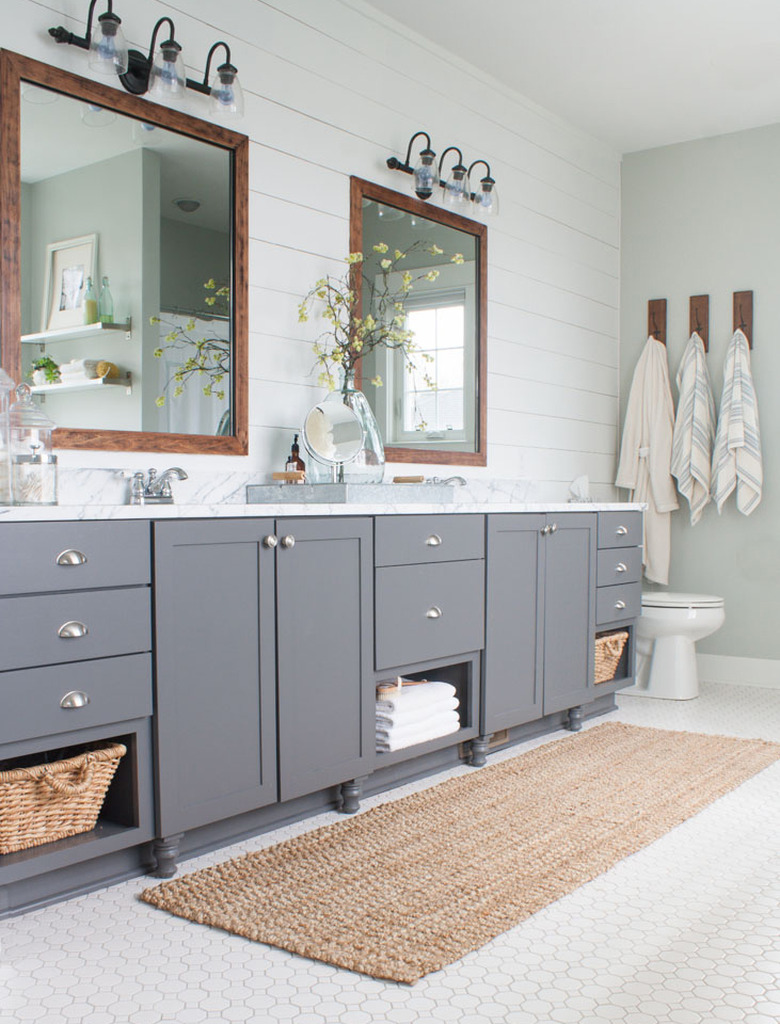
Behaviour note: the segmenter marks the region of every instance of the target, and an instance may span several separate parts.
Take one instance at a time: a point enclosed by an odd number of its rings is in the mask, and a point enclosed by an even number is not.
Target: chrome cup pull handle
[[[622,537],[628,535],[628,528],[624,525],[620,525],[616,530],[616,536]]]
[[[88,560],[86,555],[82,552],[75,549],[66,549],[59,554],[56,559],[56,564],[60,566],[77,566],[86,564]]]
[[[615,602],[614,606],[616,610],[622,610],[626,608],[626,602],[622,600],[619,600]]]
[[[84,637],[88,634],[88,627],[83,623],[75,620],[71,620],[61,625],[57,631],[58,638],[67,639],[72,639]]]
[[[433,606],[426,611],[426,617],[430,619],[438,619],[442,617],[442,610],[437,606]]]
[[[439,535],[434,533],[427,537],[425,544],[431,547],[439,547],[442,543],[442,539]]]
[[[59,703],[62,709],[77,709],[85,706],[90,703],[90,698],[85,692],[76,690],[67,693],[62,697]]]
[[[295,539],[293,535],[285,535],[281,540],[281,547],[288,549],[292,549],[295,544]]]
[[[615,571],[618,573],[625,573],[627,570],[627,565],[623,562],[619,562],[615,567]]]

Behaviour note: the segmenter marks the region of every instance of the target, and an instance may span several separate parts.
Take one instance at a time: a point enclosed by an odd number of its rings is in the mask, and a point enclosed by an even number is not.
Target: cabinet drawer
[[[482,649],[484,642],[484,565],[482,560],[381,568],[376,571],[376,632],[375,651],[376,669],[382,669]]]
[[[0,599],[0,667],[3,671],[41,665],[49,665],[147,651],[151,649],[150,598],[148,588],[141,587],[124,590],[76,592]],[[83,626],[86,630],[83,635],[62,636],[61,633],[80,634]]]
[[[614,549],[599,549],[597,557],[597,583],[599,587],[639,582],[641,578],[641,548],[612,548]]]
[[[9,672],[0,675],[0,744],[145,717],[152,715],[151,660],[149,653],[130,656]],[[75,706],[63,707],[61,703],[68,694],[74,695],[68,703]],[[78,706],[85,696],[89,701]]]
[[[443,562],[459,560],[480,559],[484,557],[484,516],[478,515],[443,514],[439,515],[382,516],[375,518],[375,559],[378,566],[402,565],[429,562]]]
[[[150,557],[149,524],[145,522],[56,522],[52,523],[0,523],[0,593],[4,595],[71,590],[127,585],[146,584],[150,583]]]
[[[637,511],[621,512],[598,512],[598,548],[627,547],[642,545],[642,513]]]
[[[602,625],[610,622],[638,617],[641,611],[641,583],[632,583],[623,585],[598,588],[597,593],[596,624]]]

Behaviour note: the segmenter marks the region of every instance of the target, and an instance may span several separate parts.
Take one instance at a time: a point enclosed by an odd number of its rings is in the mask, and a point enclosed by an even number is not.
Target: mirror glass
[[[5,146],[18,145],[18,177],[3,171],[3,212],[10,211],[17,231],[5,235],[3,258],[18,265],[18,281],[3,287],[3,365],[13,378],[28,381],[47,414],[57,425],[55,447],[245,453],[246,445],[245,355],[246,351],[245,272],[237,255],[245,250],[246,137],[147,101],[6,52],[1,57],[18,75],[18,102],[2,104]]]
[[[303,424],[303,438],[306,449],[320,463],[331,466],[337,466],[352,462],[363,448],[363,430],[357,415],[343,401],[339,392],[333,392],[310,410]]]
[[[204,434],[230,433],[231,360],[230,281],[230,154],[223,149],[27,83],[21,94],[22,373],[27,380],[33,363],[47,356],[56,364],[74,366],[52,383],[37,374],[33,392],[45,398],[47,414],[61,427]],[[105,362],[117,368],[104,377]]]
[[[473,464],[485,464],[484,384],[485,262],[486,226],[365,182],[359,182],[359,209],[353,201],[353,217],[360,220],[360,236],[353,232],[353,251],[363,251],[362,314],[370,313],[375,282],[381,282],[380,262],[386,251],[406,253],[402,267],[413,275],[413,285],[404,301],[406,326],[414,332],[415,353],[412,367],[398,351],[379,348],[362,360],[362,387],[379,423],[388,460]],[[368,383],[377,376],[383,382],[380,388]]]

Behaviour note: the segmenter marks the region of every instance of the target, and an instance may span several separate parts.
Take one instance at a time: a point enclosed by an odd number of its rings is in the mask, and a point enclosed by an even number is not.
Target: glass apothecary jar
[[[15,387],[13,380],[0,368],[0,505],[8,505],[12,504],[11,483],[10,428],[9,409],[11,396]]]
[[[57,503],[57,457],[52,452],[52,431],[56,426],[33,401],[31,389],[27,384],[21,384],[15,389],[16,401],[9,408],[10,429],[11,488],[14,505],[53,505]]]

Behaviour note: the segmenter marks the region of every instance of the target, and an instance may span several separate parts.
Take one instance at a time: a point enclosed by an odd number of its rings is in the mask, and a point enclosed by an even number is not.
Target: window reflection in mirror
[[[415,461],[485,465],[484,381],[484,279],[486,227],[358,179],[353,179],[352,249],[364,252],[362,298],[364,315],[371,310],[372,284],[380,279],[382,254],[373,250],[383,242],[392,251],[408,252],[403,266],[414,275],[414,286],[404,302],[405,326],[413,332],[417,350],[411,367],[400,353],[379,348],[362,361],[362,387],[377,417],[389,461]],[[376,389],[369,381],[378,376],[384,385]],[[390,287],[401,286],[400,273]],[[360,220],[360,233],[355,232],[355,219]]]
[[[231,238],[231,151],[24,81],[21,91],[21,289],[22,373],[28,377],[34,361],[48,355],[59,366],[69,366],[55,383],[42,382],[35,387],[50,417],[63,428],[216,435],[232,433]],[[62,245],[78,239],[90,239],[86,246]],[[102,328],[88,322],[104,320]]]

